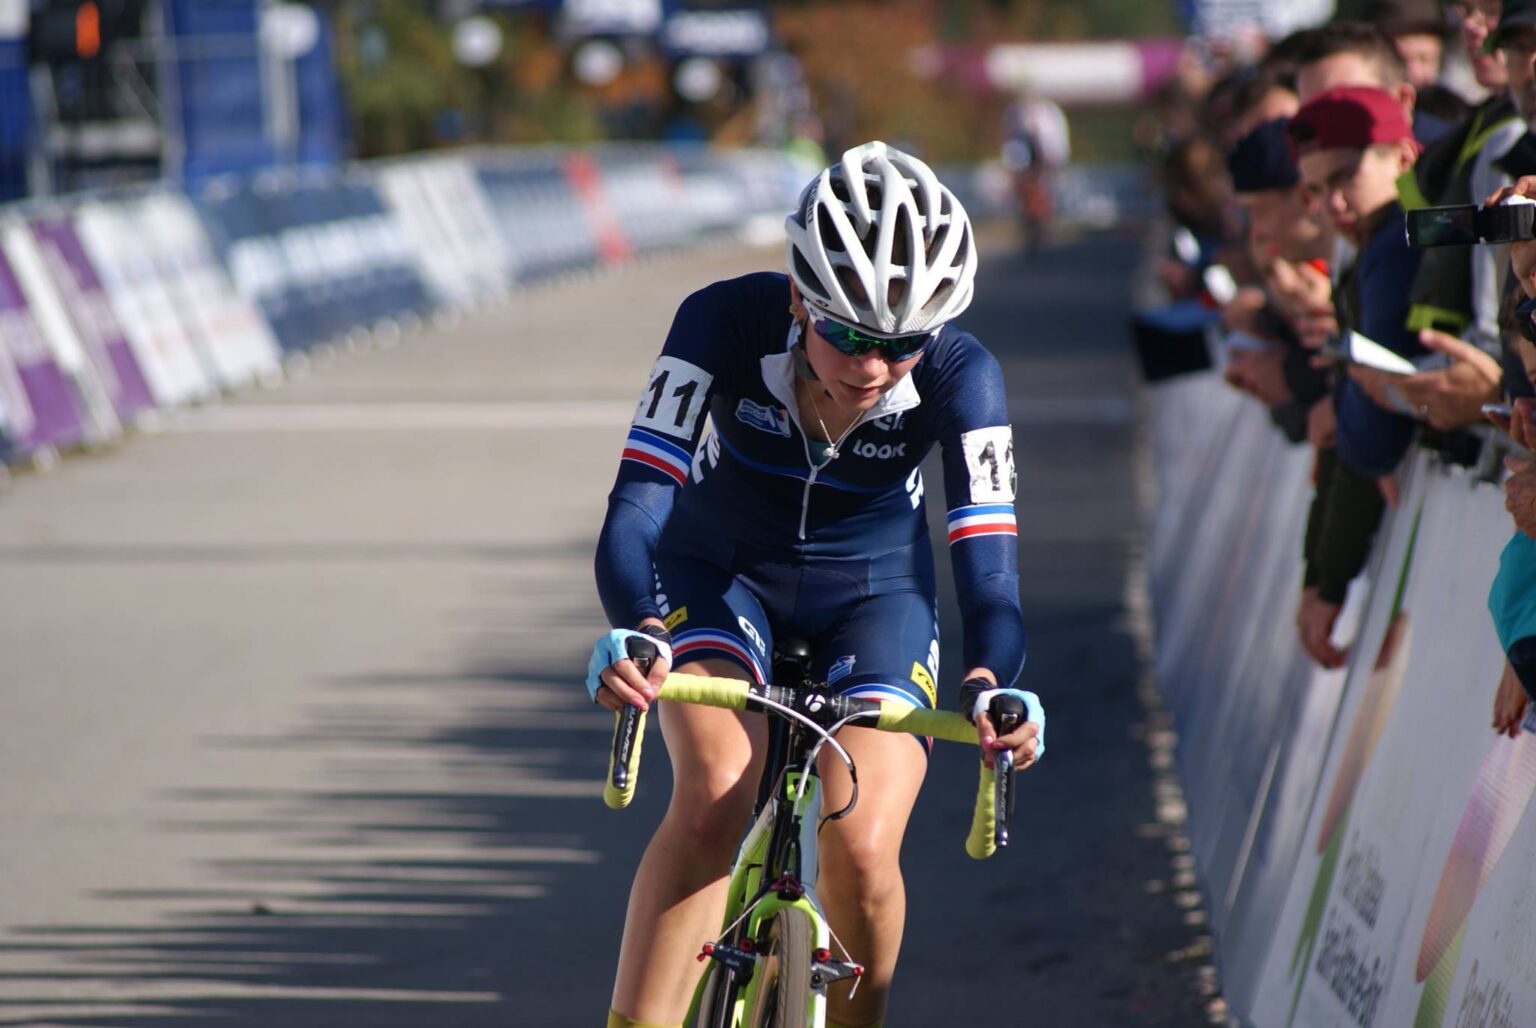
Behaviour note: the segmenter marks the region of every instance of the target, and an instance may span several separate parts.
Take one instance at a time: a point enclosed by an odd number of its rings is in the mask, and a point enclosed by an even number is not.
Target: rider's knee
[[[675,792],[667,816],[689,845],[703,856],[720,853],[727,859],[733,854],[750,815],[755,788],[739,780],[734,782],[718,780],[714,782],[694,782],[681,785]]]
[[[821,848],[821,859],[824,868],[832,872],[845,888],[860,896],[879,897],[901,886],[898,844],[894,845],[878,833],[840,833],[834,838],[826,838],[830,833],[824,833]]]

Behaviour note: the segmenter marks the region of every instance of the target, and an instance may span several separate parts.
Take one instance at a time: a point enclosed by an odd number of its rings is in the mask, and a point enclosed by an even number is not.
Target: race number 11
[[[712,376],[697,366],[674,357],[662,355],[653,366],[649,382],[640,399],[633,425],[691,440],[700,414],[703,410]]]

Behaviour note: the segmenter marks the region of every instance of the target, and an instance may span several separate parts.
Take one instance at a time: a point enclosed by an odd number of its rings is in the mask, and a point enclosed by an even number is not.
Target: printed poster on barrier
[[[209,248],[207,238],[189,202],[180,194],[165,192],[146,196],[126,207],[128,216],[151,246],[156,267],[189,338],[196,339],[208,365],[222,386],[234,390],[277,375],[280,364],[278,344],[250,305],[237,297]]]
[[[1409,909],[1405,939],[1392,974],[1389,997],[1380,1023],[1425,1028],[1469,1028],[1479,1022],[1473,1006],[1451,1005],[1452,986],[1477,961],[1484,994],[1507,994],[1514,984],[1507,972],[1497,970],[1503,950],[1467,947],[1465,938],[1470,918],[1484,912],[1496,922],[1508,915],[1519,897],[1490,888],[1492,876],[1506,860],[1530,864],[1532,851],[1509,847],[1518,824],[1528,816],[1536,788],[1536,740],[1525,732],[1516,740],[1494,734],[1489,726],[1492,701],[1504,660],[1486,607],[1449,591],[1439,602],[1449,611],[1443,632],[1460,643],[1444,649],[1456,658],[1440,680],[1440,694],[1465,696],[1457,721],[1467,721],[1467,735],[1455,762],[1446,768],[1446,793],[1432,826],[1423,869]],[[1450,490],[1463,511],[1455,520],[1455,560],[1465,581],[1481,584],[1491,582],[1512,523],[1494,491]],[[1452,744],[1444,734],[1435,747]],[[1444,710],[1441,723],[1450,722],[1450,710]],[[1412,758],[1422,760],[1421,744]]]
[[[1323,906],[1331,892],[1362,777],[1375,752],[1403,682],[1415,624],[1419,619],[1405,591],[1418,555],[1419,511],[1431,479],[1421,459],[1410,476],[1401,509],[1407,513],[1393,518],[1384,539],[1378,577],[1388,587],[1374,590],[1356,644],[1357,653],[1375,652],[1372,659],[1352,661],[1329,735],[1326,760],[1319,776],[1289,882],[1250,1009],[1250,1017],[1259,1028],[1286,1028],[1307,1023],[1296,1017],[1297,1002],[1320,937]]]
[[[112,310],[99,278],[71,224],[64,217],[50,217],[33,222],[31,228],[80,341],[102,374],[102,379],[109,389],[114,408],[121,419],[128,422],[155,405],[150,389]]]
[[[1446,488],[1447,481],[1461,478],[1435,472],[1425,497],[1419,538],[1405,596],[1407,615],[1432,628],[1405,639],[1406,665],[1398,696],[1365,771],[1340,840],[1333,881],[1320,913],[1317,936],[1306,967],[1295,1023],[1320,1028],[1406,1028],[1412,1021],[1395,1020],[1389,1012],[1413,983],[1396,974],[1402,949],[1419,943],[1411,912],[1419,893],[1432,885],[1448,843],[1456,818],[1473,786],[1479,759],[1488,742],[1492,689],[1497,673],[1498,645],[1484,605],[1456,593],[1455,583],[1492,581],[1500,542],[1477,534],[1477,514],[1484,498],[1467,486]],[[1488,705],[1454,701],[1469,680],[1486,682]],[[1453,647],[1435,644],[1447,637],[1466,642]],[[1476,661],[1479,652],[1492,655],[1490,661]]]
[[[144,260],[137,228],[121,202],[84,201],[74,212],[74,230],[91,259],[158,407],[173,407],[209,397],[216,391],[178,320],[153,262]]]
[[[1536,859],[1536,805],[1528,804],[1507,838],[1498,817],[1492,818],[1492,830],[1474,831],[1482,826],[1470,820],[1458,831],[1458,856],[1473,848],[1467,844],[1503,842],[1504,860],[1475,860],[1482,893],[1498,900],[1477,903],[1452,944],[1460,953],[1444,1004],[1437,1003],[1443,1025],[1456,1028],[1516,1028],[1536,1024]],[[1530,765],[1536,744],[1536,716],[1529,716],[1520,740],[1503,740],[1507,764]],[[1516,756],[1516,746],[1525,751]]]
[[[12,417],[23,410],[31,412],[26,421],[13,421],[17,432],[11,443],[22,453],[30,453],[42,447],[59,447],[76,445],[85,439],[84,417],[69,381],[49,351],[27,305],[24,295],[7,260],[0,253],[0,344],[7,352],[25,396],[25,404],[17,404]]]
[[[45,343],[69,382],[83,416],[87,440],[104,441],[118,434],[122,428],[112,402],[112,395],[119,390],[109,361],[98,365],[87,352],[66,310],[37,241],[25,224],[17,219],[0,229],[0,243]]]

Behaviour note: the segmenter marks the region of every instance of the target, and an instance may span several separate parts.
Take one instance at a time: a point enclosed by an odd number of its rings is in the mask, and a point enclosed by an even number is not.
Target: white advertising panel
[[[144,196],[127,207],[126,213],[149,245],[164,288],[190,339],[195,340],[222,387],[233,390],[275,377],[280,372],[280,348],[268,325],[250,302],[237,294],[213,253],[204,230],[189,201],[178,193],[164,192]]]
[[[144,243],[133,220],[119,206],[100,201],[86,201],[74,212],[75,228],[100,277],[105,290],[158,406],[175,407],[215,396],[217,389],[180,320],[152,261],[144,260]]]

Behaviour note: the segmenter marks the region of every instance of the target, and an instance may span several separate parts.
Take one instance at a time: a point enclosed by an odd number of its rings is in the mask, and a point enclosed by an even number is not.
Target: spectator
[[[1396,179],[1412,167],[1419,150],[1398,94],[1372,87],[1344,86],[1325,91],[1305,103],[1289,127],[1304,190],[1318,201],[1338,234],[1354,245],[1358,256],[1339,273],[1334,296],[1340,331],[1356,330],[1406,357],[1422,353],[1418,340],[1406,328],[1406,290],[1417,271],[1420,252],[1407,247],[1401,209],[1397,202]],[[1316,489],[1305,541],[1304,592],[1297,619],[1303,646],[1323,666],[1341,666],[1345,656],[1329,640],[1349,583],[1362,570],[1383,509],[1383,494],[1375,480],[1391,474],[1412,440],[1412,420],[1381,408],[1351,380],[1344,379],[1336,390],[1337,448],[1320,448]]]
[[[1221,250],[1237,237],[1235,206],[1221,151],[1206,137],[1197,136],[1174,143],[1163,162],[1162,171],[1164,191],[1169,212],[1176,226],[1187,237],[1189,253],[1178,253],[1161,261],[1158,270],[1159,278],[1174,300],[1198,296],[1202,289],[1201,274]]]
[[[1407,81],[1420,91],[1436,84],[1441,74],[1446,21],[1436,0],[1371,0],[1362,13],[1362,19],[1380,27],[1392,41],[1402,60]]]
[[[1373,86],[1391,92],[1413,122],[1414,138],[1426,145],[1444,136],[1450,127],[1415,110],[1416,88],[1408,81],[1403,61],[1391,39],[1378,27],[1369,23],[1343,21],[1310,31],[1297,46],[1296,86],[1302,104],[1321,93],[1338,86],[1353,85]]]
[[[1354,380],[1380,402],[1386,402],[1390,389],[1397,388],[1406,407],[1439,432],[1463,429],[1481,421],[1480,405],[1497,396],[1501,374],[1497,358],[1501,346],[1498,321],[1503,274],[1501,255],[1492,247],[1444,247],[1427,249],[1411,292],[1410,327],[1421,332],[1421,343],[1447,358],[1444,366],[1395,383],[1380,374],[1362,370],[1351,373]],[[1489,60],[1490,30],[1499,23],[1495,0],[1476,0],[1463,6],[1461,37],[1482,84],[1495,91],[1464,124],[1427,149],[1413,172],[1398,184],[1404,207],[1475,203],[1511,180],[1503,164],[1526,133],[1508,88],[1512,80],[1504,59]],[[1475,461],[1478,441],[1464,435],[1430,435],[1425,440],[1464,464]]]
[[[1529,701],[1536,696],[1536,462],[1528,458],[1508,458],[1505,463],[1511,473],[1505,482],[1506,504],[1517,530],[1501,554],[1499,570],[1489,591],[1488,604],[1499,639],[1507,660],[1494,698],[1493,730],[1516,738]],[[1536,368],[1536,327],[1531,318],[1536,306],[1536,241],[1523,241],[1510,245],[1510,270],[1517,292],[1524,300],[1510,312],[1511,347],[1515,360],[1506,360],[1506,383],[1519,383],[1513,414],[1507,422],[1494,419],[1519,445],[1529,450],[1536,447],[1536,399],[1531,399],[1530,375]],[[1536,198],[1536,176],[1526,176],[1486,198],[1486,204],[1495,204],[1513,196]],[[1516,56],[1523,51],[1522,41],[1512,32],[1514,21],[1501,21],[1495,45],[1503,44]],[[1511,77],[1518,94],[1521,71],[1514,70]],[[1536,24],[1536,9],[1531,20],[1520,29]]]
[[[1301,189],[1299,173],[1290,154],[1283,118],[1263,123],[1243,137],[1228,155],[1227,165],[1239,205],[1247,217],[1248,237],[1254,261],[1274,290],[1276,262],[1306,267],[1326,283],[1326,272],[1315,271],[1315,262],[1324,262],[1331,249],[1331,231],[1318,204],[1309,202]],[[1328,394],[1327,376],[1311,365],[1310,355],[1287,323],[1284,310],[1272,302],[1266,302],[1248,319],[1236,322],[1228,315],[1227,324],[1267,343],[1265,347],[1247,346],[1231,350],[1226,370],[1227,381],[1270,406],[1272,417],[1293,442],[1305,439],[1308,411]]]
[[[1293,67],[1276,64],[1261,64],[1232,92],[1230,121],[1222,135],[1229,150],[1261,124],[1277,119],[1287,119],[1294,115],[1300,105],[1295,86],[1295,71]]]

